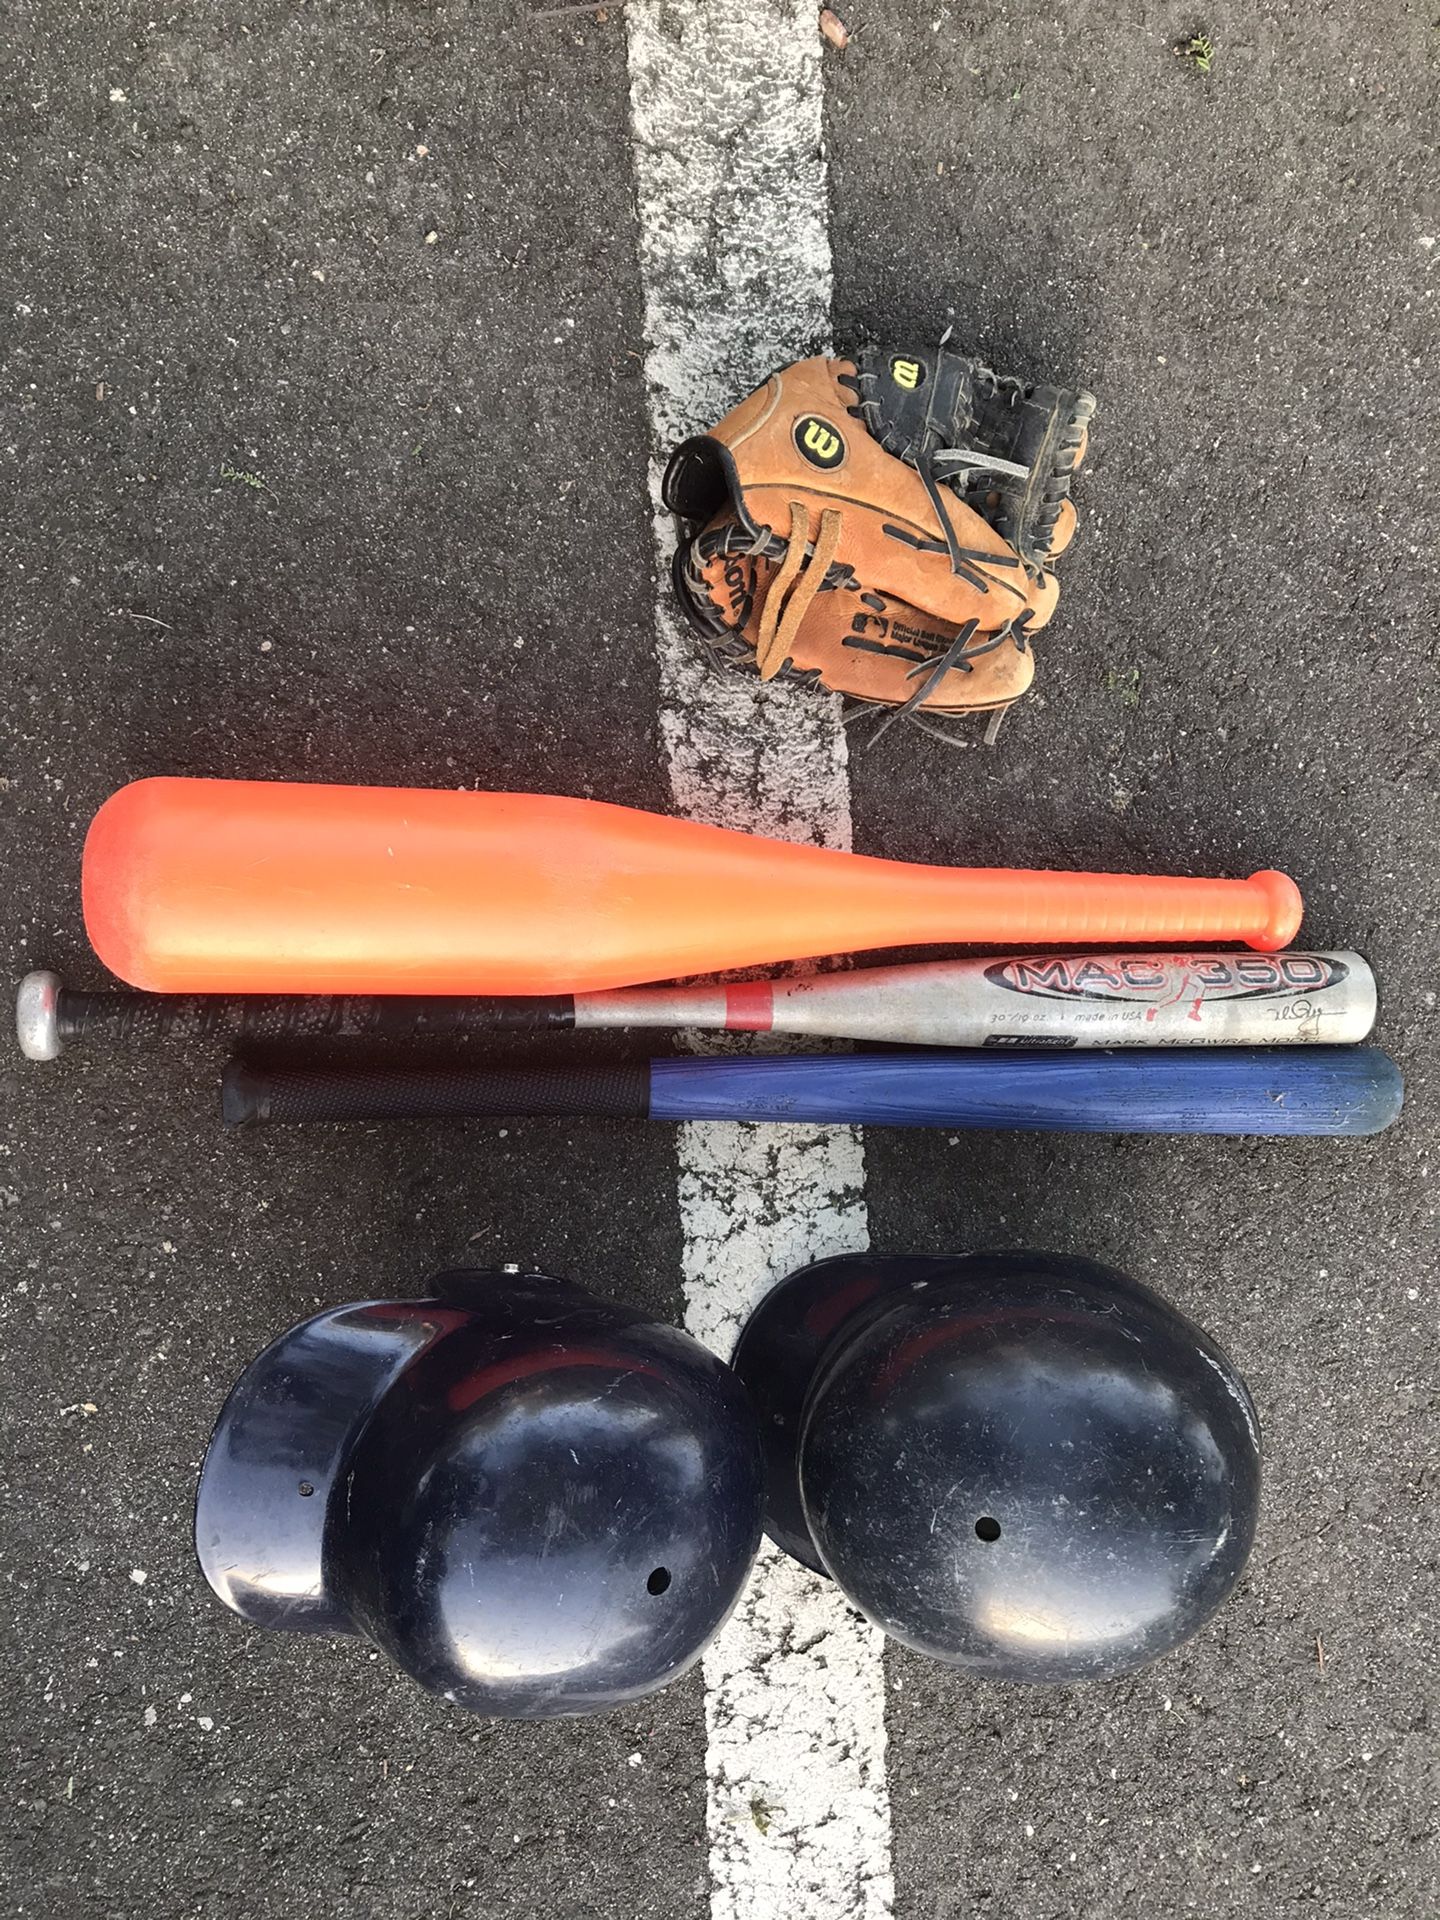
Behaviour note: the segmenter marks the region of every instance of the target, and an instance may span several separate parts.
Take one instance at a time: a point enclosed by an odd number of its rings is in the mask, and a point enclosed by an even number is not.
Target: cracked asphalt
[[[1223,1341],[1254,1389],[1269,1450],[1260,1538],[1235,1601],[1181,1653],[1126,1682],[1056,1693],[981,1686],[894,1649],[885,1656],[897,1912],[906,1919],[1104,1920],[1195,1914],[1423,1920],[1437,1908],[1435,1063],[1437,456],[1437,26],[1406,4],[1212,4],[853,3],[851,47],[825,68],[836,340],[956,333],[1004,368],[1084,381],[1101,405],[1058,617],[1040,646],[1037,689],[986,754],[891,734],[852,768],[856,846],[901,857],[1207,872],[1282,866],[1307,894],[1306,941],[1365,951],[1382,979],[1381,1041],[1406,1067],[1409,1109],[1392,1133],[1360,1143],[867,1134],[867,1194],[875,1245],[916,1252],[1022,1243],[1087,1252],[1160,1286]],[[517,4],[198,5],[16,3],[0,22],[5,708],[0,720],[6,959],[99,984],[79,919],[78,854],[89,815],[123,781],[156,771],[548,788],[663,808],[639,283],[622,9],[551,20]],[[257,1635],[212,1603],[191,1560],[189,1502],[211,1421],[240,1366],[279,1329],[324,1303],[414,1290],[459,1260],[530,1260],[671,1316],[680,1310],[674,1146],[664,1130],[587,1123],[225,1138],[215,1121],[215,1051],[0,1065],[0,1308],[8,1370],[0,1461],[9,1909],[20,1916],[353,1915],[670,1919],[707,1913],[703,1693],[695,1675],[635,1711],[563,1726],[484,1726],[428,1700],[358,1645]],[[1202,26],[1216,49],[1208,75],[1173,49]]]

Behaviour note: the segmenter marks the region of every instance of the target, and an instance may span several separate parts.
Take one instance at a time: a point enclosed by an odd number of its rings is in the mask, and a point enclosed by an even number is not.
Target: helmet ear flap
[[[229,1395],[215,1425],[201,1472],[194,1519],[195,1551],[206,1580],[226,1606],[255,1625],[272,1629],[332,1635],[358,1632],[345,1585],[328,1550],[332,1503],[340,1505],[354,1442],[395,1384],[433,1344],[454,1330],[464,1318],[434,1300],[409,1303],[364,1302],[331,1309],[291,1328],[253,1360]]]

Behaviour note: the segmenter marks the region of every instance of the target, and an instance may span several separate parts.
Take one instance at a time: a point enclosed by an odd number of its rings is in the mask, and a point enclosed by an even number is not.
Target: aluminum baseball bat
[[[568,996],[489,998],[398,996],[286,997],[76,992],[45,970],[25,976],[16,995],[16,1028],[22,1054],[33,1060],[54,1060],[68,1041],[108,1039],[131,1045],[214,1036],[275,1043],[338,1038],[463,1038],[497,1032],[693,1027],[960,1048],[1354,1044],[1371,1032],[1378,1006],[1374,975],[1356,953],[1118,953],[1073,955],[1044,954],[934,962],[718,985],[661,986]]]
[[[767,839],[598,802],[549,796],[164,778],[139,781],[109,798],[90,826],[82,867],[86,927],[99,958],[129,986],[160,992],[535,994],[586,992],[836,953],[910,945],[1171,944],[1243,943],[1266,952],[1283,949],[1297,932],[1302,903],[1292,880],[1268,870],[1243,880],[1032,872],[917,865]]]
[[[227,1124],[455,1118],[594,1117],[630,1119],[768,1121],[1028,1131],[1259,1135],[1366,1135],[1385,1129],[1400,1112],[1403,1090],[1399,1068],[1378,1048],[1322,1047],[1305,1049],[1140,1050],[1083,1054],[1046,1051],[995,1055],[953,1052],[656,1060],[634,1067],[377,1069],[265,1068],[232,1061],[223,1079],[222,1112]]]

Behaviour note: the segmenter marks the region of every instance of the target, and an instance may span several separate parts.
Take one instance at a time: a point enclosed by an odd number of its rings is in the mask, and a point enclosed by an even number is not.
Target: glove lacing
[[[805,617],[822,586],[839,547],[843,524],[839,509],[823,509],[814,546],[809,545],[809,514],[801,502],[790,502],[791,527],[784,557],[767,595],[757,631],[756,660],[761,680],[770,681],[779,673],[795,641]]]
[[[969,741],[924,715],[921,709],[949,671],[973,672],[973,659],[1009,639],[1023,652],[1028,638],[1026,630],[1033,615],[1029,608],[976,646],[972,646],[979,624],[974,618],[961,626],[949,648],[937,658],[911,667],[906,677],[913,680],[925,676],[913,694],[902,704],[879,718],[866,743],[868,750],[898,721],[903,719],[950,747],[966,746]],[[986,746],[993,745],[1010,701],[993,711],[984,736]],[[846,726],[872,710],[875,703],[862,702],[842,720]]]
[[[976,472],[986,472],[1026,480],[1031,470],[1022,464],[974,450],[937,448],[916,451],[916,468],[943,533],[954,573],[986,591],[994,576],[985,576],[971,563],[976,559],[995,558],[960,546],[942,491],[942,484],[963,474],[968,478]],[[1010,581],[996,581],[1023,601],[1026,594]]]
[[[763,681],[782,675],[803,621],[818,594],[826,587],[844,527],[839,509],[823,509],[816,542],[809,544],[809,515],[802,502],[790,502],[791,530],[783,544],[767,525],[759,527],[748,544],[729,549],[745,557],[781,560],[759,620],[753,661]],[[955,736],[925,719],[919,711],[950,671],[973,672],[972,660],[1009,640],[1023,652],[1032,611],[1028,608],[973,645],[980,623],[974,618],[962,625],[945,652],[912,668],[906,678],[921,680],[909,698],[879,721],[871,737],[871,745],[897,721],[904,718],[949,745],[963,744]],[[698,599],[704,598],[705,582],[696,542],[690,542],[682,555],[685,574]],[[863,700],[843,717],[846,726],[873,709]],[[1001,708],[993,717],[985,739],[990,745],[1006,708]],[[979,455],[974,463],[1006,468],[1014,465]],[[820,676],[817,668],[799,677],[810,680]]]
[[[767,595],[757,631],[756,660],[761,680],[770,681],[779,673],[838,552],[844,525],[839,509],[823,509],[813,548],[809,540],[809,515],[802,502],[790,502],[790,532],[784,548],[784,558]],[[945,535],[953,572],[985,592],[997,585],[1024,602],[1027,594],[1013,583],[981,570],[974,562],[995,561],[997,556],[960,546],[940,493],[940,481],[965,468],[1025,477],[1029,469],[997,457],[964,449],[943,449],[923,457],[920,472]],[[949,666],[959,664],[965,644],[979,628],[975,620],[955,640],[929,685],[937,684]],[[773,535],[763,528],[749,551],[752,556],[766,551]],[[1010,634],[1017,622],[1007,622],[997,631],[997,640]]]

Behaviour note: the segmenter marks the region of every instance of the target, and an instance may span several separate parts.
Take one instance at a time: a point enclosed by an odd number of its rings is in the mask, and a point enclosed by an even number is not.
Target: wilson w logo
[[[796,447],[809,464],[824,469],[833,469],[845,458],[845,442],[839,430],[821,417],[807,414],[796,422],[794,436]]]

